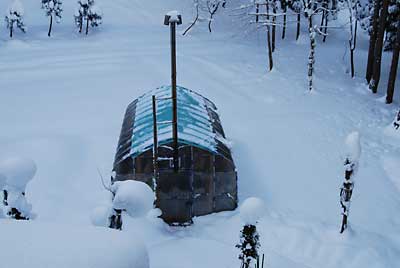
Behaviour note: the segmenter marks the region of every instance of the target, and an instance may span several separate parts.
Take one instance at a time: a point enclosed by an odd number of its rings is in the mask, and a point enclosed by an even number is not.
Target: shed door
[[[183,223],[190,222],[192,218],[192,188],[190,176],[191,176],[190,172],[180,170],[177,174],[172,170],[163,170],[159,175],[159,181],[157,185],[158,193],[157,205],[162,211],[162,218],[169,223]]]

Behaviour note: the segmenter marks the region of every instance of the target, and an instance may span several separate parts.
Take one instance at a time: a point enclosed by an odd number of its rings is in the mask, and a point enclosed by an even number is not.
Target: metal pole
[[[172,120],[173,130],[173,154],[174,172],[178,172],[179,167],[179,163],[178,140],[178,129],[177,106],[177,96],[176,73],[176,22],[170,22],[171,49],[171,67],[172,89],[172,108],[173,116]]]
[[[154,171],[153,180],[153,190],[156,191],[158,174],[158,165],[157,161],[158,157],[158,151],[157,122],[157,114],[156,101],[156,97],[154,94],[152,97],[153,121],[153,139],[154,137],[153,146],[153,167]]]

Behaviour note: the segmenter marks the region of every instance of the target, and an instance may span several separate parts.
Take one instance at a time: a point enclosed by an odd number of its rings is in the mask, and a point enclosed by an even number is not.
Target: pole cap
[[[173,10],[175,11],[169,11],[165,16],[164,21],[164,25],[168,25],[172,23],[177,23],[175,24],[181,25],[182,23],[182,17],[179,11]]]

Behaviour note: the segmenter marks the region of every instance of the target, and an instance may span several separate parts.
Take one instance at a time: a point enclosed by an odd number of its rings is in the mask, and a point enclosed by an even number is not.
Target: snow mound
[[[359,160],[361,153],[360,135],[359,132],[355,131],[348,135],[345,142],[347,147],[347,152],[346,150],[347,157],[349,157],[352,161],[356,161],[355,162]]]
[[[0,162],[0,174],[6,177],[6,185],[15,189],[19,191],[24,192],[27,184],[34,176],[37,170],[36,164],[32,159],[20,157],[11,157],[13,158],[8,158]]]
[[[123,181],[115,182],[112,186],[112,190],[115,194],[113,202],[113,208],[116,209],[126,210],[129,216],[134,217],[141,217],[145,215],[153,208],[154,194],[151,188],[147,184],[137,181],[129,180],[127,181]]]
[[[128,236],[121,232],[109,229],[82,226],[76,227],[72,227],[69,225],[54,225],[41,222],[18,222],[6,220],[0,220],[1,240],[5,246],[0,251],[1,267],[25,268],[30,267],[87,268],[91,267],[102,268],[149,268],[149,262],[147,250],[143,243],[138,238],[131,234]]]
[[[265,203],[260,199],[255,197],[251,197],[246,199],[240,207],[240,216],[244,223],[247,224],[252,224],[254,225],[265,215],[266,211]]]
[[[111,214],[112,207],[104,205],[105,206],[100,206],[95,208],[92,212],[91,217],[91,221],[94,226],[103,227],[108,227],[109,223],[109,218]]]

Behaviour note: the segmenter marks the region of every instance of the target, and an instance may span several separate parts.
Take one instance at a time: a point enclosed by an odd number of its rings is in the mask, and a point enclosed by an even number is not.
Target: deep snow
[[[385,105],[383,96],[391,55],[385,52],[381,88],[376,96],[370,93],[363,80],[368,42],[366,37],[360,35],[356,52],[356,78],[352,80],[347,72],[345,49],[347,35],[345,30],[332,32],[325,44],[318,42],[316,50],[316,64],[315,93],[307,92],[306,67],[309,45],[305,28],[299,41],[294,42],[294,29],[288,29],[286,40],[280,40],[278,31],[274,70],[268,74],[264,32],[243,35],[237,31],[228,32],[231,16],[216,20],[213,34],[206,33],[206,24],[200,24],[186,37],[178,36],[178,84],[199,92],[217,105],[227,137],[232,140],[234,157],[239,173],[239,199],[257,196],[264,201],[267,211],[258,226],[262,251],[266,256],[266,267],[294,268],[313,267],[396,267],[400,260],[400,200],[399,189],[400,141],[386,135],[384,130],[392,121],[399,104],[399,85],[396,86],[395,104]],[[77,34],[73,24],[74,1],[64,1],[63,23],[54,25],[52,38],[47,38],[48,19],[42,14],[39,1],[25,0],[25,22],[28,27],[27,35],[17,32],[13,40],[8,39],[4,23],[0,23],[0,158],[21,154],[34,159],[38,167],[36,177],[27,187],[27,197],[38,215],[34,224],[51,224],[63,232],[66,224],[78,229],[89,227],[91,210],[108,199],[108,193],[102,187],[97,171],[98,166],[107,177],[111,168],[125,108],[131,101],[149,90],[168,83],[170,78],[169,47],[169,29],[163,25],[164,15],[170,10],[180,9],[186,26],[192,15],[190,1],[131,0],[98,1],[104,13],[104,24],[86,36]],[[148,247],[151,267],[238,267],[236,244],[242,223],[237,210],[196,218],[193,226],[186,228],[170,228],[153,216],[126,221],[126,235],[142,237]],[[339,191],[343,178],[343,159],[346,153],[344,139],[354,130],[362,134],[362,153],[354,191],[348,231],[343,235],[339,235],[340,214]],[[0,1],[0,10],[6,10],[9,1]],[[0,227],[0,237],[8,230]]]

